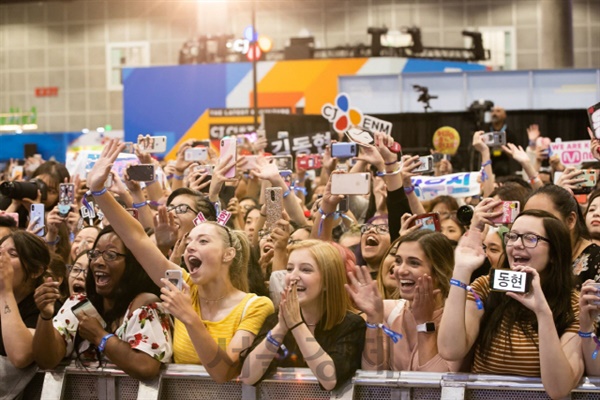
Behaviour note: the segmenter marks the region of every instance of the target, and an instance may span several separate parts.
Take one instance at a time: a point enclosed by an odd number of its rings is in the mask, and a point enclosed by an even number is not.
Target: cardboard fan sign
[[[600,139],[600,103],[598,103],[588,108],[588,114],[590,125],[591,128],[595,137],[595,138]]]

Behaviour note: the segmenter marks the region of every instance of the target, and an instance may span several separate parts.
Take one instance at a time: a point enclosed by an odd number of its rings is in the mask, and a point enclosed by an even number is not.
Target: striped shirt
[[[508,333],[507,318],[503,318],[499,331],[493,339],[492,349],[487,354],[486,360],[482,358],[478,347],[475,351],[475,356],[472,368],[473,373],[516,375],[535,377],[541,377],[539,353],[539,339],[536,331],[531,332],[532,338],[527,337],[516,322]],[[481,276],[472,285],[473,289],[481,298],[485,302],[490,292],[489,276]],[[577,291],[572,291],[571,302],[575,315],[575,320],[564,332],[577,334],[579,327],[579,295]],[[474,297],[469,292],[467,300],[474,301]],[[509,335],[511,339],[510,346],[508,340]]]

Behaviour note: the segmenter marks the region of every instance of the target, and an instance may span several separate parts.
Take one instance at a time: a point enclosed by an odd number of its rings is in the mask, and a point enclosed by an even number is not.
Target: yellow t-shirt
[[[219,321],[203,321],[213,339],[217,342],[222,349],[226,349],[235,333],[239,330],[244,330],[252,333],[256,335],[262,326],[265,319],[274,312],[273,304],[269,298],[248,293],[240,303],[223,319]],[[174,359],[177,364],[202,364],[195,349],[184,324],[175,318],[173,342]],[[193,307],[202,319],[197,286],[193,283],[188,273],[184,271],[184,278],[186,282],[190,287],[190,293]],[[248,300],[252,302],[246,307]]]

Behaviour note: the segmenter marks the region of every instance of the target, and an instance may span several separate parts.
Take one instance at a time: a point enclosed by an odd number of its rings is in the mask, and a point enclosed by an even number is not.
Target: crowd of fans
[[[481,195],[462,198],[443,196],[421,202],[411,180],[420,164],[419,156],[399,155],[390,150],[393,138],[375,132],[373,145],[359,145],[360,153],[350,162],[332,157],[329,146],[322,156],[322,166],[314,177],[297,166],[291,175],[283,174],[264,152],[267,140],[261,137],[237,157],[221,157],[210,147],[207,162],[186,162],[185,151],[198,144],[191,139],[178,148],[176,161],[160,162],[136,148],[140,164],[153,164],[165,173],[143,183],[116,172],[112,167],[126,145],[115,139],[106,140],[101,154],[86,176],[71,176],[63,164],[48,160],[28,167],[22,181],[42,181],[33,197],[0,196],[0,363],[0,398],[19,395],[38,368],[52,369],[67,358],[86,365],[111,363],[141,381],[157,376],[163,363],[202,364],[217,383],[236,379],[255,385],[279,367],[309,367],[324,390],[335,390],[351,378],[357,369],[505,374],[541,377],[546,392],[554,399],[568,395],[584,374],[599,375],[597,324],[600,292],[600,191],[578,197],[582,170],[563,167],[535,126],[531,126],[527,149],[508,142],[499,156],[482,141],[483,131],[474,133],[472,145],[481,157]],[[369,172],[373,178],[369,195],[340,196],[331,193],[331,175],[345,173],[341,165],[348,165],[349,172]],[[491,291],[491,274],[497,268],[526,272],[532,286],[524,293]],[[266,189],[281,188],[283,211],[279,220],[267,225]],[[511,225],[493,222],[502,212],[502,201],[519,201],[521,212]],[[74,199],[67,214],[59,207],[60,183],[74,183]],[[416,216],[436,212],[441,224],[438,231],[426,230]],[[28,214],[32,203],[45,205],[45,221],[37,221]],[[491,165],[510,161],[521,166],[523,176],[499,174],[511,167]],[[470,206],[473,216],[468,226],[456,216],[460,206]],[[452,172],[451,161],[442,158],[434,172],[441,175]],[[591,138],[593,156],[600,160],[598,139]],[[563,173],[554,184],[547,180],[556,170]],[[247,153],[257,156],[249,169]],[[11,181],[9,164],[3,182]],[[237,176],[227,178],[234,167]]]

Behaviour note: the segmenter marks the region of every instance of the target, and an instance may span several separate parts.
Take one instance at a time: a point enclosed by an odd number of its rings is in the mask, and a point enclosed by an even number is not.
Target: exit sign
[[[58,96],[58,87],[38,87],[40,88],[35,88],[35,96],[38,97],[54,97]]]

